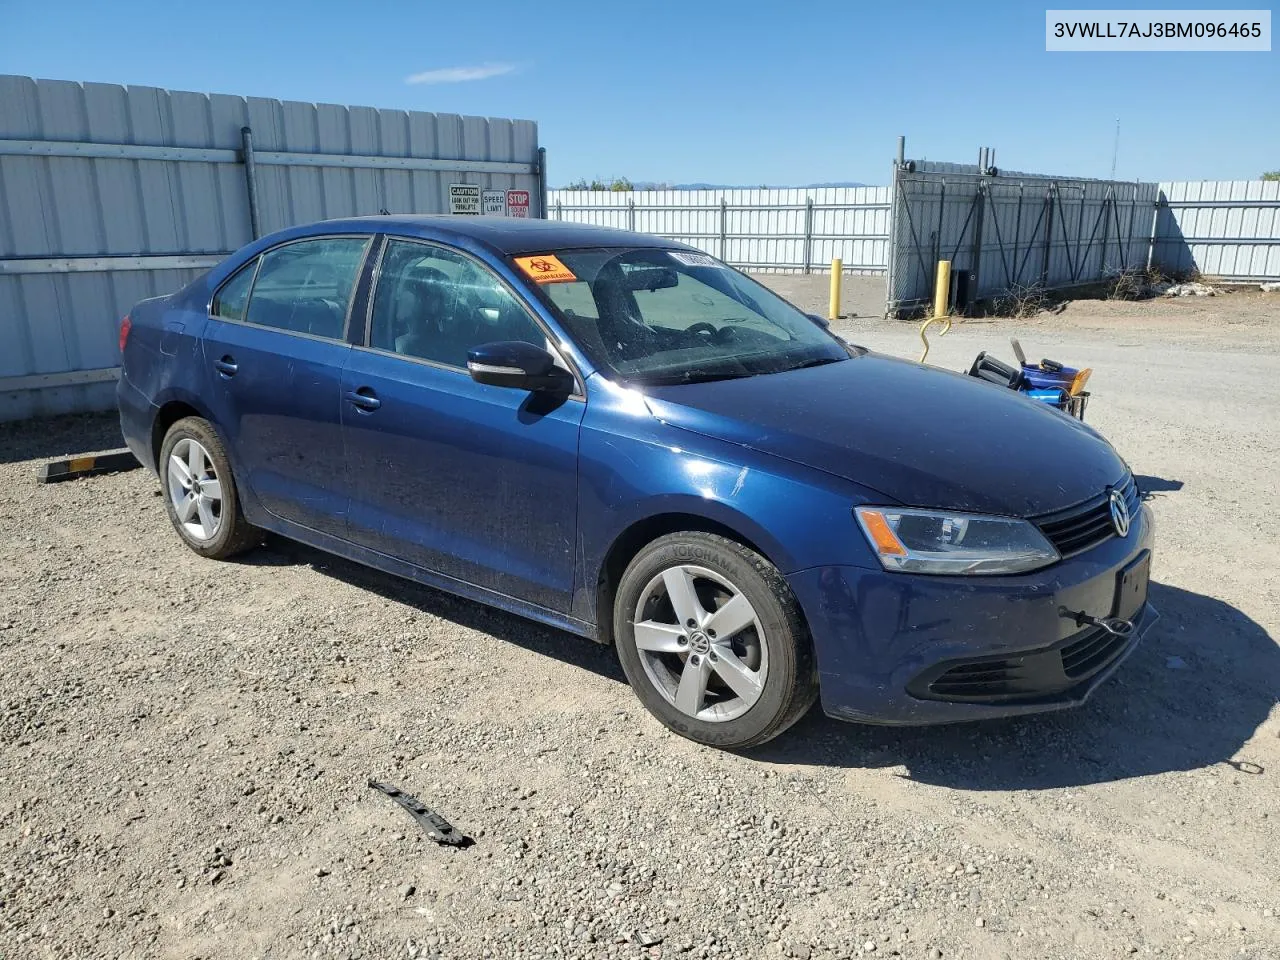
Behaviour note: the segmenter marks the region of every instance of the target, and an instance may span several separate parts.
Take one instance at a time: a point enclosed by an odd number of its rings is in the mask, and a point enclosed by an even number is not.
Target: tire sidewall
[[[613,624],[619,658],[629,682],[646,708],[675,733],[705,744],[730,748],[751,744],[775,727],[791,707],[797,679],[795,622],[756,565],[768,563],[759,557],[754,565],[743,549],[722,538],[696,534],[677,534],[661,538],[637,554],[619,582],[614,601]],[[701,721],[685,715],[666,700],[647,675],[634,642],[633,618],[636,605],[647,584],[664,569],[683,564],[699,564],[725,577],[747,597],[759,617],[768,654],[768,674],[759,700],[743,716],[724,722]]]
[[[195,418],[184,418],[171,426],[162,443],[158,466],[166,512],[175,530],[189,548],[201,556],[216,557],[224,553],[235,535],[239,519],[239,503],[229,461],[220,440],[207,421]],[[178,519],[169,489],[168,462],[173,449],[182,439],[192,439],[199,443],[207,453],[222,488],[222,509],[221,522],[216,536],[208,541],[197,540],[190,536]]]

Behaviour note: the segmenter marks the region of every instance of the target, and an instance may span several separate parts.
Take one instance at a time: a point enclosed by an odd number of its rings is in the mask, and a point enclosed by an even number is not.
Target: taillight
[[[124,350],[131,330],[131,320],[130,316],[126,314],[120,323],[119,332],[119,349],[122,354]]]

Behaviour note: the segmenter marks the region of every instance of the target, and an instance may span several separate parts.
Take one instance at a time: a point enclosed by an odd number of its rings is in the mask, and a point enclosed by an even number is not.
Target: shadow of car
[[[1051,714],[931,728],[858,726],[834,721],[815,711],[781,738],[748,754],[764,763],[878,768],[903,765],[912,780],[961,790],[1006,791],[1070,787],[1201,768],[1233,760],[1275,708],[1280,690],[1280,646],[1260,625],[1231,605],[1204,595],[1153,581],[1150,597],[1163,616],[1124,667],[1081,707]],[[1262,769],[1242,758],[1238,771],[1257,774]]]

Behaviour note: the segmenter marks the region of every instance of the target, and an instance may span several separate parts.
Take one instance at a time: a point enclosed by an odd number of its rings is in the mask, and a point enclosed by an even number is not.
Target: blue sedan
[[[1043,711],[1078,704],[1120,664],[1156,616],[1146,601],[1153,526],[1132,474],[1110,445],[1086,425],[1004,388],[853,347],[758,283],[703,252],[649,235],[535,220],[409,216],[348,219],[292,228],[254,242],[173,296],[140,302],[120,325],[124,367],[117,392],[123,433],[132,451],[158,474],[174,529],[195,553],[220,560],[252,547],[264,530],[614,646],[637,697],[667,727],[699,742],[737,749],[762,743],[788,728],[819,698],[828,715],[870,723],[925,724]]]

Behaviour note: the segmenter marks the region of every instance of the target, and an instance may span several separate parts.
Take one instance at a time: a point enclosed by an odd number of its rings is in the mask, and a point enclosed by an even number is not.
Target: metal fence
[[[1088,180],[979,170],[977,165],[910,163],[895,164],[893,186],[893,243],[890,250],[886,312],[891,315],[910,311],[932,301],[938,261],[950,259],[957,292],[972,300],[996,297],[1029,289],[1055,289],[1097,282],[1120,271],[1146,268],[1151,246],[1154,208],[1158,192],[1157,184]]]
[[[890,195],[887,187],[830,187],[818,188],[629,191],[625,192],[556,190],[548,193],[548,217],[554,219],[609,226],[654,234],[693,245],[737,267],[762,272],[829,272],[832,258],[841,258],[844,271],[855,274],[883,274],[887,265]]]
[[[117,321],[137,300],[174,291],[256,235],[301,222],[364,214],[447,212],[449,182],[530,190],[534,216],[539,216],[542,165],[534,122],[356,107],[0,76],[0,420],[110,406],[118,362]]]
[[[116,322],[136,300],[176,290],[251,238],[294,223],[379,212],[445,212],[450,181],[530,190],[533,215],[626,228],[684,241],[741,268],[764,272],[823,272],[837,256],[850,274],[888,275],[887,312],[900,312],[930,300],[937,260],[950,259],[974,299],[1034,285],[1051,288],[1098,281],[1114,271],[1150,264],[1238,281],[1280,280],[1280,182],[1126,183],[988,171],[971,164],[896,163],[892,186],[635,192],[546,191],[545,159],[534,122],[236,97],[0,75],[0,420],[109,406],[117,367]]]
[[[1280,281],[1280,181],[1202,181],[1161,183],[1152,253],[1153,263],[1173,272],[1196,270],[1208,276],[1236,282]]]

